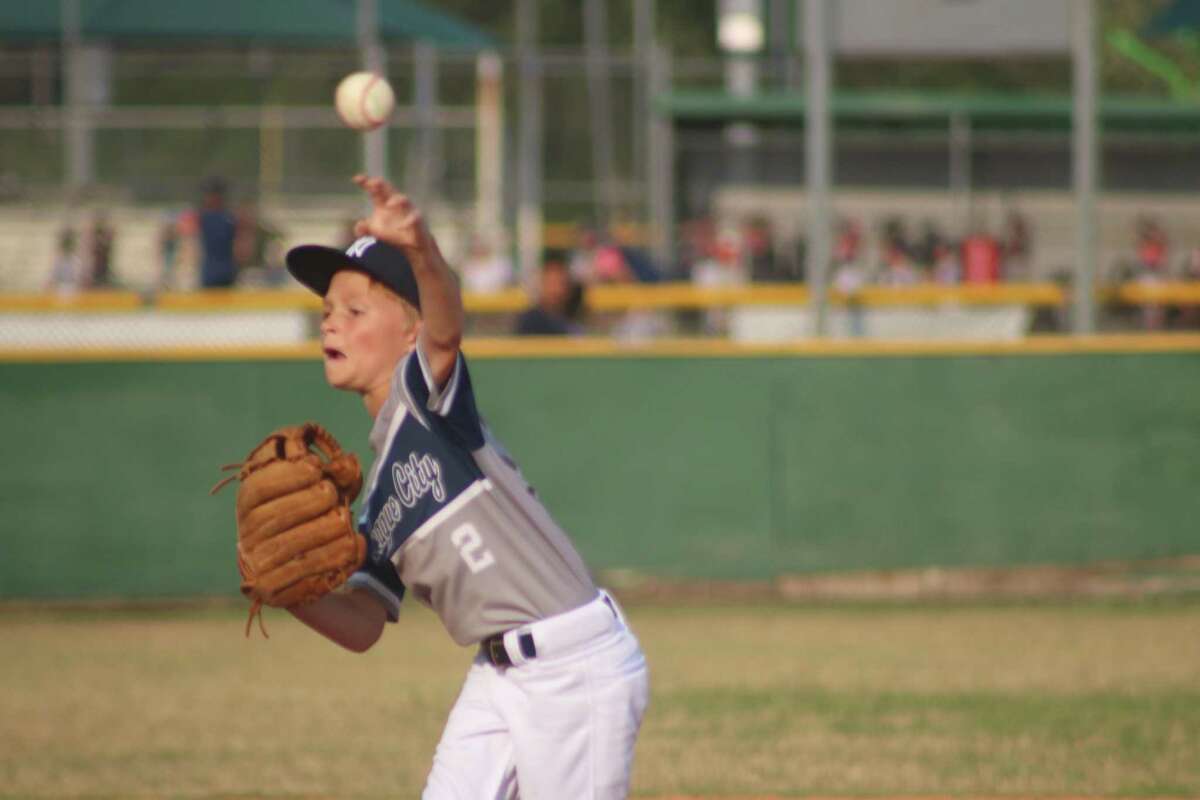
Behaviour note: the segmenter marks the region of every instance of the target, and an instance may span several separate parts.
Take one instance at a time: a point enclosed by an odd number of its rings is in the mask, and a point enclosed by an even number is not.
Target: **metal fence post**
[[[832,166],[831,143],[830,98],[832,79],[829,8],[827,0],[806,0],[805,28],[807,87],[807,103],[805,117],[806,161],[806,190],[808,210],[808,261],[806,277],[814,323],[813,334],[824,337],[828,327],[827,290],[827,272],[831,256],[831,224],[830,195]]]
[[[1073,0],[1071,8],[1071,32],[1073,71],[1073,104],[1072,108],[1073,146],[1073,183],[1076,205],[1076,266],[1074,280],[1074,306],[1072,316],[1072,328],[1075,333],[1089,333],[1095,330],[1095,278],[1097,250],[1095,238],[1095,197],[1098,181],[1096,33],[1094,0]]]

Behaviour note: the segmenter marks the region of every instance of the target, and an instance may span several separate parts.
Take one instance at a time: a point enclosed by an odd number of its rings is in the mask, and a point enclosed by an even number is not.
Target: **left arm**
[[[309,627],[350,651],[362,654],[375,644],[382,634],[387,617],[383,606],[367,589],[353,588],[348,590],[334,591],[308,604],[293,606],[287,609],[291,614]]]
[[[464,314],[458,282],[445,260],[421,213],[406,196],[395,191],[386,180],[358,175],[354,180],[369,195],[373,206],[370,216],[358,222],[355,229],[356,235],[370,235],[403,249],[412,267],[420,298],[422,322],[419,339],[421,349],[427,359],[438,387],[443,387],[451,375],[458,357],[464,325]]]

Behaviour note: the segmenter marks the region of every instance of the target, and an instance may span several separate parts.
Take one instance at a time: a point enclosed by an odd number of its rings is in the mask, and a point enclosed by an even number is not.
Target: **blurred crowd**
[[[749,216],[739,224],[719,224],[712,218],[693,219],[680,226],[679,261],[671,265],[656,264],[641,248],[620,242],[620,237],[583,230],[574,249],[547,253],[543,266],[542,293],[550,298],[546,305],[563,320],[554,332],[579,331],[583,306],[579,299],[589,288],[598,284],[682,281],[705,287],[806,281],[807,243],[803,238],[785,239],[776,236],[767,217]],[[847,216],[837,220],[828,281],[833,290],[851,302],[859,291],[868,286],[954,285],[983,285],[1035,281],[1033,228],[1024,214],[1010,209],[996,231],[977,221],[963,236],[951,236],[932,220],[923,221],[915,231],[899,214],[886,218],[877,228],[873,242],[861,221]],[[1100,282],[1154,284],[1200,281],[1200,243],[1179,252],[1173,250],[1161,223],[1149,216],[1136,220],[1127,254]],[[1143,305],[1131,310],[1133,326],[1149,329],[1200,327],[1200,306]],[[502,288],[514,279],[511,267],[496,266],[496,256],[485,248],[463,265],[466,286],[479,292]],[[632,312],[617,324],[616,334],[654,334],[658,326],[652,313]],[[709,333],[723,333],[726,313],[718,309],[699,314],[699,327]],[[1059,270],[1047,278],[1066,286],[1070,272]],[[566,280],[569,290],[558,288]]]
[[[1171,243],[1161,223],[1153,217],[1143,216],[1135,224],[1135,244],[1132,256],[1118,264],[1114,276],[1116,282],[1137,284],[1146,287],[1178,282],[1200,282],[1200,245],[1193,244],[1180,255],[1172,250]],[[1200,307],[1194,305],[1174,307],[1163,304],[1147,303],[1137,307],[1138,326],[1147,330],[1161,330],[1169,328],[1200,328]]]
[[[573,250],[549,252],[543,262],[542,293],[554,298],[569,296],[573,301],[553,300],[544,304],[561,317],[560,332],[580,329],[583,304],[577,299],[593,285],[679,281],[709,288],[757,283],[800,283],[806,279],[807,245],[803,238],[786,240],[776,235],[768,218],[751,215],[738,224],[719,223],[711,216],[690,220],[680,226],[676,264],[656,264],[644,249],[591,229],[583,229]],[[902,217],[885,219],[873,247],[868,248],[863,223],[848,217],[837,221],[829,280],[834,290],[850,297],[867,285],[903,286],[931,282],[944,285],[993,283],[1028,279],[1032,246],[1029,226],[1023,215],[1010,213],[1000,234],[994,235],[980,225],[960,240],[951,239],[932,222],[925,222],[916,235],[911,235]],[[462,264],[466,288],[484,291],[508,284],[499,277],[513,272],[494,266],[495,255],[484,249]],[[669,326],[660,313],[635,311],[614,321],[613,332],[620,337],[652,336]],[[710,335],[726,332],[728,312],[714,308],[695,315],[690,325]],[[571,289],[565,293],[555,288],[563,273]]]
[[[862,226],[852,218],[839,221],[833,261],[833,282],[835,287],[848,293],[864,284],[899,286],[927,283],[943,285],[980,284],[1024,281],[1030,278],[1032,247],[1029,224],[1022,214],[1014,211],[1007,215],[1001,231],[996,233],[977,223],[959,240],[949,236],[933,221],[925,221],[916,235],[911,235],[902,217],[889,217],[881,227],[877,263],[871,265],[862,255]]]
[[[71,224],[64,225],[57,234],[54,259],[46,283],[47,290],[68,293],[84,289],[111,288],[114,284],[112,261],[115,232],[107,213],[96,210],[81,231]]]
[[[768,217],[751,215],[736,223],[703,217],[680,224],[676,263],[658,263],[631,228],[577,228],[570,247],[545,250],[536,275],[522,276],[500,235],[472,234],[455,261],[466,292],[485,295],[522,285],[534,297],[529,308],[516,318],[513,331],[520,334],[578,334],[597,321],[596,314],[585,320],[587,290],[600,285],[686,282],[703,287],[805,282],[808,245],[803,237],[778,237]],[[1033,280],[1034,242],[1029,221],[1020,211],[1010,210],[996,231],[976,223],[962,236],[952,236],[930,219],[913,229],[902,215],[889,216],[871,232],[858,218],[841,217],[837,221],[828,278],[833,292],[852,302],[865,286],[980,285]],[[156,290],[216,289],[237,286],[278,286],[286,283],[281,230],[248,201],[232,206],[226,182],[216,177],[203,184],[199,203],[163,216],[156,241],[159,270]],[[45,288],[59,293],[118,286],[111,264],[118,234],[108,213],[100,209],[81,225],[63,226]],[[1127,251],[1101,281],[1145,285],[1200,281],[1200,243],[1176,251],[1160,221],[1146,215],[1136,220]],[[1150,330],[1200,327],[1200,307],[1145,304],[1135,309],[1133,325]],[[631,311],[600,320],[616,336],[647,337],[665,333],[679,322],[654,311]],[[708,333],[723,333],[727,312],[716,309],[693,315],[690,324]],[[352,220],[344,221],[338,244],[345,247],[354,240]],[[1064,271],[1050,278],[1066,284],[1070,276]]]
[[[248,201],[232,207],[226,182],[218,177],[204,182],[199,203],[164,215],[159,224],[155,243],[158,262],[158,275],[155,287],[157,291],[229,288],[235,286],[279,286],[286,281],[280,229],[262,216],[254,202]],[[59,231],[54,259],[46,284],[46,290],[64,293],[84,290],[122,288],[112,268],[117,233],[109,216],[104,210],[96,210],[82,226],[67,224]]]

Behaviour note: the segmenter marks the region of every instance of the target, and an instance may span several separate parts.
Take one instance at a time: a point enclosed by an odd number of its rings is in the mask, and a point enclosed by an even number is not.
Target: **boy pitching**
[[[371,199],[372,212],[355,226],[356,241],[345,251],[314,245],[296,247],[286,256],[289,272],[324,299],[321,333],[325,375],[331,387],[359,393],[374,422],[369,439],[375,454],[358,526],[368,543],[366,562],[341,590],[290,611],[305,624],[351,651],[364,652],[379,639],[387,622],[395,622],[406,591],[433,609],[457,644],[479,648],[438,746],[423,797],[573,800],[627,796],[636,738],[648,698],[648,674],[641,648],[614,601],[595,586],[582,559],[481,420],[462,352],[463,310],[457,285],[419,211],[382,178],[354,178]]]

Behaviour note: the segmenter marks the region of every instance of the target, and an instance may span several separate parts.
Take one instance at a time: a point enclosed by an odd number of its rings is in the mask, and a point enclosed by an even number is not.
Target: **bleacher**
[[[962,235],[972,220],[979,220],[991,231],[998,234],[1009,210],[1021,211],[1030,225],[1032,251],[1029,275],[1015,277],[1027,282],[1047,282],[1073,267],[1075,247],[1075,201],[1067,192],[976,192],[968,211],[955,195],[945,192],[839,190],[835,196],[835,214],[859,220],[864,230],[864,258],[868,265],[878,264],[879,231],[885,219],[898,215],[914,235],[928,219],[953,239]],[[1137,219],[1151,215],[1163,225],[1171,243],[1172,269],[1188,248],[1200,246],[1200,218],[1195,215],[1194,199],[1183,195],[1114,193],[1101,196],[1097,204],[1099,245],[1098,282],[1105,283],[1121,280],[1120,266],[1132,260]],[[58,207],[11,206],[0,210],[0,292],[30,292],[42,289],[52,268],[58,231],[69,222],[81,233],[97,207],[84,207],[71,211]],[[164,219],[179,207],[159,206],[105,205],[104,209],[116,233],[112,270],[120,286],[141,292],[157,287],[159,275],[158,234]],[[778,243],[785,244],[804,234],[805,203],[803,191],[755,188],[725,188],[714,194],[714,208],[719,219],[736,220],[755,215],[770,219]],[[342,205],[264,206],[260,213],[283,231],[283,247],[304,242],[336,242],[344,219],[355,210],[349,201]],[[463,232],[455,224],[442,224],[437,231],[448,255],[458,252]],[[183,257],[175,288],[186,289],[195,285],[194,259]],[[445,211],[434,218],[452,223],[454,214]]]
[[[1009,209],[1021,212],[1029,223],[1032,242],[1030,274],[1017,279],[1033,282],[1049,281],[1074,267],[1076,211],[1074,196],[1068,192],[1027,191],[1023,192],[974,192],[969,211],[954,194],[943,191],[886,191],[838,190],[834,196],[835,215],[856,218],[863,226],[866,264],[878,265],[878,232],[887,218],[896,215],[905,221],[914,236],[926,220],[931,220],[950,238],[960,238],[974,219],[994,234],[999,234]],[[1173,270],[1187,249],[1200,246],[1200,220],[1193,195],[1112,193],[1099,196],[1097,204],[1098,263],[1096,273],[1098,283],[1116,282],[1126,277],[1119,268],[1133,258],[1136,221],[1143,216],[1154,217],[1164,228],[1171,244],[1171,266]],[[768,218],[778,238],[789,241],[803,234],[806,214],[804,192],[797,190],[725,188],[715,193],[714,206],[719,216],[741,218],[756,215]]]
[[[44,287],[53,265],[58,234],[64,225],[71,224],[80,236],[79,246],[87,245],[84,233],[92,215],[100,207],[86,207],[73,211],[56,208],[13,207],[0,210],[0,292],[34,292]],[[112,271],[118,286],[136,291],[147,291],[158,287],[160,269],[158,243],[159,231],[165,219],[179,211],[179,207],[103,206],[115,234]],[[337,241],[341,224],[352,204],[339,207],[303,208],[263,207],[262,216],[281,227],[284,247],[307,242],[333,243]],[[196,287],[195,260],[185,251],[180,259],[174,288],[184,289]]]

